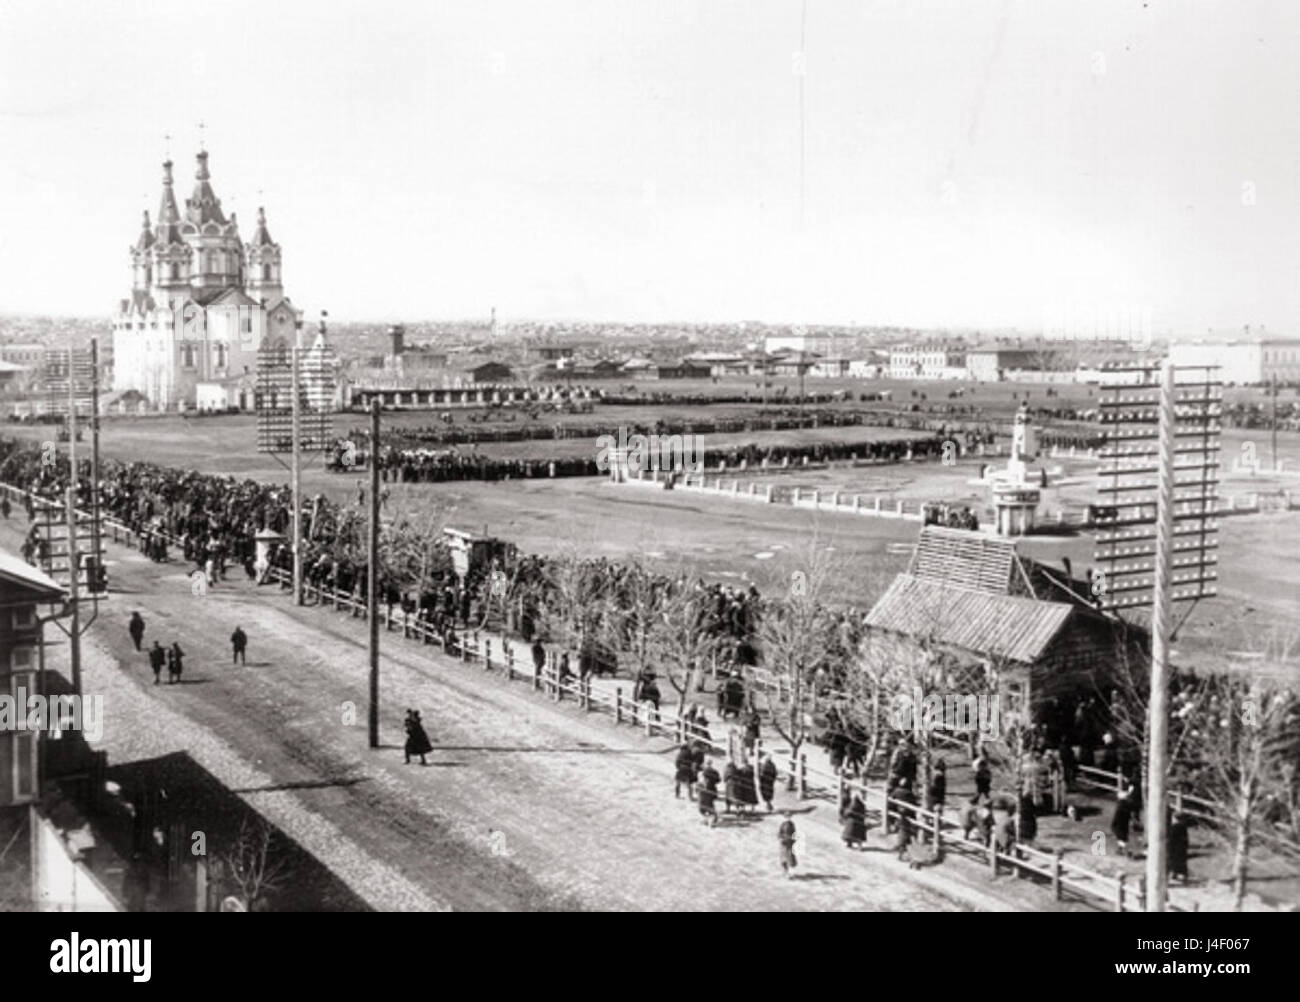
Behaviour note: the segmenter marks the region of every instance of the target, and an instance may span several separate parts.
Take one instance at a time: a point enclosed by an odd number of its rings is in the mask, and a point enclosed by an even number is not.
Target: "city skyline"
[[[538,10],[506,4],[430,10],[403,4],[329,7],[233,5],[216,10],[148,3],[102,12],[61,4],[0,3],[0,54],[11,69],[0,83],[0,143],[27,153],[1,161],[0,312],[110,317],[130,276],[126,250],[158,200],[162,159],[171,155],[179,191],[189,190],[201,141],[211,156],[212,185],[249,240],[260,205],[287,255],[285,281],[307,314],[376,322],[497,315],[502,322],[776,323],[1034,331],[1051,315],[1144,311],[1157,333],[1258,330],[1287,334],[1300,316],[1300,236],[1287,223],[1300,216],[1300,127],[1271,113],[1300,94],[1287,47],[1300,13],[1270,5],[1103,4],[1038,11],[1010,3],[875,5],[714,2],[654,8],[569,2]]]

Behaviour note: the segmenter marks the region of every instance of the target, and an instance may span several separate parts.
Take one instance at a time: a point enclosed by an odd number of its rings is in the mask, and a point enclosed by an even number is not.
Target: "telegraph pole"
[[[1276,373],[1272,373],[1270,383],[1271,405],[1271,449],[1272,473],[1279,473],[1277,455],[1277,401],[1278,393]]]
[[[102,580],[104,572],[102,564],[103,552],[101,541],[99,483],[99,437],[100,425],[98,409],[99,403],[98,367],[99,363],[98,344],[98,335],[91,338],[91,420],[92,440],[91,463],[92,501],[91,505],[92,527],[92,550],[95,561],[95,572]],[[96,584],[90,590],[92,595],[98,595]]]
[[[370,435],[370,498],[367,588],[367,611],[369,630],[369,743],[371,748],[380,748],[379,731],[379,619],[378,611],[380,502],[379,448],[381,403],[378,393],[370,401],[371,428]]]
[[[1148,731],[1149,737],[1146,836],[1146,911],[1165,912],[1167,887],[1166,780],[1168,757],[1168,654],[1171,622],[1176,456],[1175,368],[1171,359],[1166,359],[1162,372],[1159,412],[1159,448],[1153,605],[1151,621],[1152,639]]]
[[[292,561],[293,603],[297,606],[302,605],[301,499],[300,442],[300,385],[299,368],[302,343],[302,323],[300,317],[295,326],[295,340],[291,357],[291,424],[292,446],[291,474],[292,512]]]
[[[77,549],[77,496],[78,474],[76,445],[75,385],[73,379],[74,352],[70,340],[68,350],[68,363],[67,367],[69,411],[68,423],[70,476],[66,502],[67,536],[69,575],[69,602],[71,609],[70,634],[70,660],[71,682],[74,694],[81,696],[80,602],[78,582],[79,560]]]

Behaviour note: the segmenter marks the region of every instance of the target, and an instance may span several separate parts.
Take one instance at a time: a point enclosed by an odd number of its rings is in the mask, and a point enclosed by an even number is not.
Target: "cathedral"
[[[123,299],[113,328],[114,391],[136,390],[146,397],[151,410],[194,409],[202,392],[250,382],[255,374],[259,347],[291,347],[303,316],[284,293],[281,274],[281,248],[269,235],[264,209],[259,208],[256,230],[248,243],[241,242],[235,213],[225,216],[211,183],[206,150],[198,153],[194,187],[181,212],[174,193],[171,160],[163,163],[163,188],[155,225],[145,211],[141,231],[130,251],[133,284],[130,299]]]

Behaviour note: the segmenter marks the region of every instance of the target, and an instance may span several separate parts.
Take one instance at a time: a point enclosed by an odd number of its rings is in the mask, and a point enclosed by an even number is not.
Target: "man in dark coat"
[[[149,651],[149,657],[150,665],[155,676],[155,685],[160,684],[160,677],[162,669],[167,660],[167,652],[156,639],[153,646]]]
[[[1170,876],[1180,876],[1185,885],[1189,879],[1188,868],[1189,843],[1187,818],[1181,813],[1174,813],[1168,827],[1168,840],[1167,861]]]
[[[531,654],[535,670],[535,674],[540,677],[542,675],[546,658],[545,649],[540,640],[534,640],[531,649]]]
[[[169,684],[179,683],[182,675],[184,653],[178,642],[173,642],[167,653],[167,662],[169,677]]]
[[[675,764],[675,796],[679,799],[682,786],[686,786],[689,799],[694,800],[694,782],[695,772],[693,752],[689,744],[683,744],[676,757]]]
[[[433,750],[432,744],[423,726],[418,710],[408,709],[404,725],[406,733],[405,752],[405,763],[410,764],[411,754],[419,755],[421,765],[427,765],[425,755]]]
[[[145,631],[145,622],[138,611],[134,611],[131,616],[128,626],[128,631],[137,652],[141,650],[142,641]]]
[[[981,755],[977,760],[975,768],[974,779],[976,790],[976,795],[982,797],[989,797],[991,789],[992,775],[986,756]]]
[[[232,665],[236,663],[241,663],[246,665],[246,658],[247,636],[241,627],[237,626],[230,639],[232,644]]]
[[[946,794],[946,761],[940,757],[934,764],[931,780],[927,788],[925,804],[926,808],[932,810],[937,806],[943,806]]]
[[[699,812],[711,827],[716,826],[718,821],[718,816],[715,804],[718,787],[721,777],[710,761],[706,760],[706,764],[700,774],[698,788]]]
[[[773,809],[774,792],[777,779],[777,769],[770,755],[764,755],[759,773],[760,795],[770,813]]]
[[[866,807],[859,794],[854,794],[851,802],[844,813],[841,837],[847,848],[860,848],[866,839]]]

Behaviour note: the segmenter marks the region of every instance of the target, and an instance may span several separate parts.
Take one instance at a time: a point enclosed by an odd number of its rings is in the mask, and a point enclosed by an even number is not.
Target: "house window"
[[[195,368],[195,358],[194,345],[182,345],[181,351],[182,359],[182,366],[185,368]]]
[[[169,275],[171,280],[179,280],[179,266],[175,262],[169,265]]]

